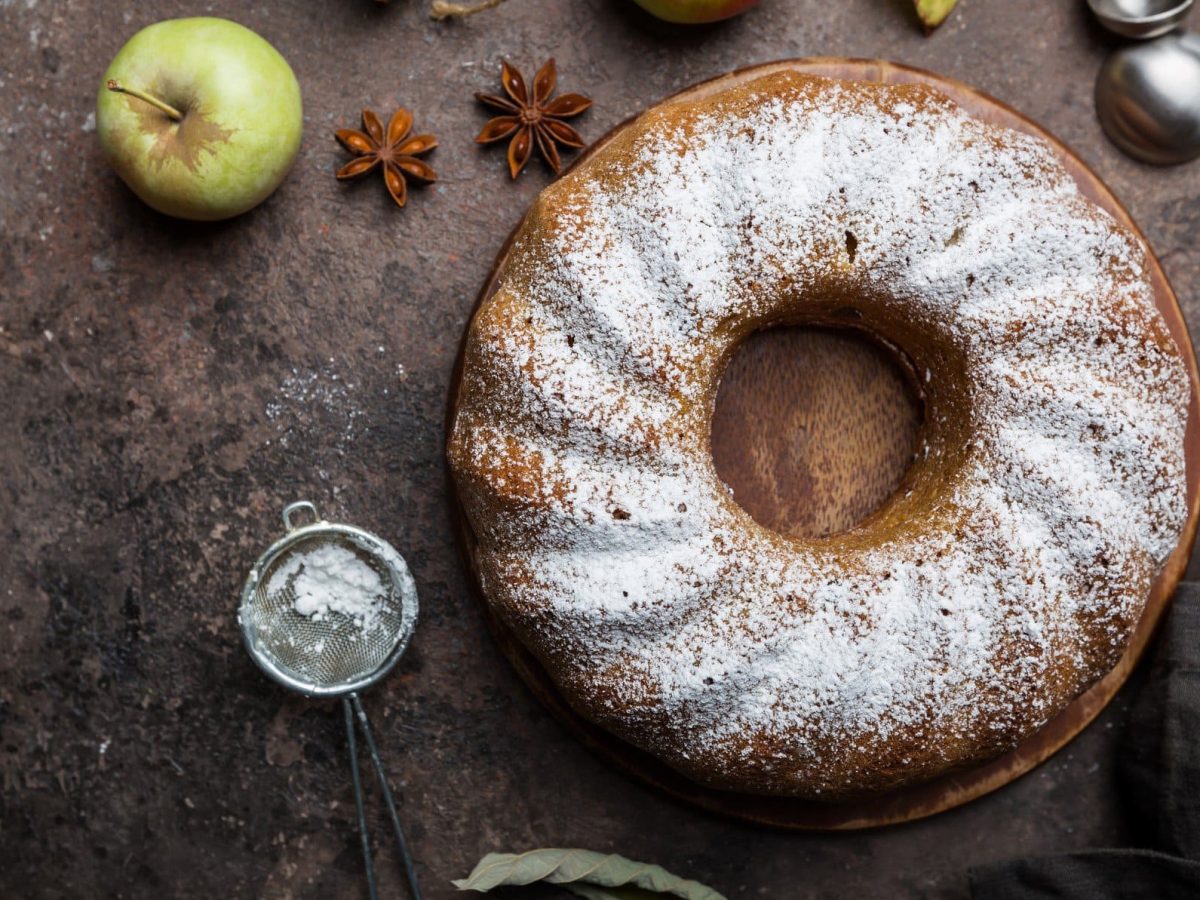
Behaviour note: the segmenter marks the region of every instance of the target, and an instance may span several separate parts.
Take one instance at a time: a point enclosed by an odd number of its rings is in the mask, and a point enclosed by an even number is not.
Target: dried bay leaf
[[[630,860],[615,854],[603,854],[587,850],[554,848],[534,850],[519,854],[489,854],[482,859],[467,878],[452,882],[458,889],[486,892],[496,887],[543,882],[560,885],[586,900],[658,900],[665,897],[677,897],[683,900],[726,900],[723,895],[700,883],[678,877],[657,866]]]

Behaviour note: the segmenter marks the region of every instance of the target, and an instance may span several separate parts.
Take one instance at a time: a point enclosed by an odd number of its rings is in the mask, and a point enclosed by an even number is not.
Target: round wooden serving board
[[[713,425],[713,451],[718,470],[755,519],[786,534],[817,534],[847,528],[877,506],[895,489],[914,445],[920,421],[920,403],[890,353],[847,333],[779,328],[753,337],[736,353],[723,378]],[[993,791],[1036,767],[1082,731],[1113,697],[1143,653],[1189,560],[1200,508],[1200,386],[1195,355],[1179,304],[1155,256],[1148,254],[1157,305],[1185,358],[1192,386],[1186,434],[1189,519],[1180,541],[1153,587],[1143,618],[1118,666],[1019,748],[988,764],[865,801],[835,804],[737,794],[703,787],[583,719],[570,708],[538,661],[487,611],[488,618],[502,650],[541,702],[575,735],[603,758],[675,797],[719,813],[774,826],[801,829],[856,829],[909,821],[944,811]],[[1016,111],[966,85],[923,71],[881,61],[815,58],[776,62],[733,72],[687,89],[666,101],[697,99],[778,70],[877,83],[924,83],[939,89],[977,118],[1039,136],[1047,141],[1084,193],[1145,241],[1130,216],[1099,178],[1069,149]],[[472,528],[458,509],[466,558],[478,585]],[[489,297],[508,248],[506,243],[478,302]],[[575,164],[596,152],[628,125],[627,121],[594,144]],[[453,419],[459,376],[457,369],[451,387],[448,423]]]

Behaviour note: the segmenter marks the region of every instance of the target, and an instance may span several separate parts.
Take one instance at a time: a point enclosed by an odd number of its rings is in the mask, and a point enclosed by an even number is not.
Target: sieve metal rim
[[[414,580],[405,560],[391,544],[374,534],[354,526],[321,519],[313,503],[299,500],[285,507],[282,514],[287,532],[268,547],[254,562],[243,585],[238,613],[239,625],[247,652],[263,672],[277,684],[311,698],[336,698],[356,693],[374,685],[389,673],[404,653],[415,629],[419,608]],[[278,557],[298,544],[313,537],[346,538],[384,564],[399,595],[401,622],[393,647],[385,659],[371,672],[361,678],[332,685],[325,685],[297,677],[285,670],[259,645],[258,631],[243,612],[253,604],[253,596],[264,573]],[[316,520],[306,525],[293,525],[292,515],[302,509],[310,511]]]

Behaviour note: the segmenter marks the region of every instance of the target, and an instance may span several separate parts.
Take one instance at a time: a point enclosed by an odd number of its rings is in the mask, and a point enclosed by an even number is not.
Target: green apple
[[[759,0],[635,0],[639,5],[654,16],[669,22],[685,24],[697,24],[713,22],[737,15],[755,4]]]
[[[146,203],[165,214],[192,220],[219,220],[243,213],[261,202],[274,191],[290,169],[299,148],[303,123],[300,87],[289,64],[264,38],[236,23],[218,18],[200,17],[161,21],[138,32],[122,47],[104,74],[98,94],[96,128],[107,159],[126,184]]]

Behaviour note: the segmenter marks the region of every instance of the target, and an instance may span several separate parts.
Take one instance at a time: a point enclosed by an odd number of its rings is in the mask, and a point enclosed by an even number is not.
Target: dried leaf
[[[430,10],[430,17],[438,21],[453,18],[463,18],[490,9],[498,7],[505,0],[483,0],[469,4],[458,3],[447,0],[433,0]]]
[[[686,900],[726,900],[723,895],[697,882],[679,878],[657,866],[629,860],[621,856],[577,849],[539,849],[520,854],[489,854],[480,861],[469,876],[452,883],[459,889],[486,892],[496,887],[529,884],[541,881],[560,885],[586,900],[648,900],[652,898],[677,897]]]

